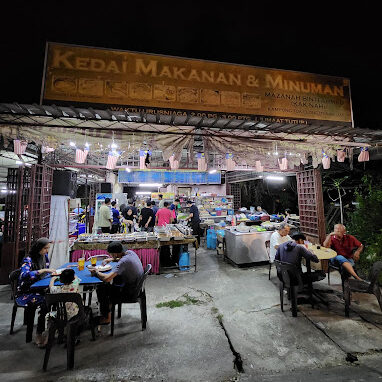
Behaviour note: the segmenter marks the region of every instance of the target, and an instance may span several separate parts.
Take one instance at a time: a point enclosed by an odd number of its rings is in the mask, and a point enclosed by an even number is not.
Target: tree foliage
[[[368,267],[377,260],[382,260],[382,183],[369,175],[365,175],[362,179],[362,183],[356,193],[356,197],[357,207],[350,216],[347,225],[347,231],[361,241],[365,245],[365,249],[360,258],[361,267]]]

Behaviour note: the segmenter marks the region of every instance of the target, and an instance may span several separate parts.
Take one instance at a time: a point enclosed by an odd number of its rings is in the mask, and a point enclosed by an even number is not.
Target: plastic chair
[[[112,300],[111,317],[111,331],[110,335],[113,336],[114,334],[115,310],[116,305],[118,305],[118,318],[121,318],[121,313],[122,303],[140,303],[141,318],[142,330],[146,330],[147,316],[146,296],[145,291],[145,282],[146,278],[152,267],[151,264],[148,264],[134,292],[135,293],[127,293],[122,286],[120,290],[121,293]]]
[[[343,291],[345,303],[345,316],[349,318],[349,313],[351,302],[351,292],[366,293],[375,295],[378,301],[381,310],[382,312],[382,305],[381,286],[379,282],[379,277],[382,272],[382,261],[376,261],[373,265],[370,271],[369,278],[370,282],[348,278],[344,280],[344,289]]]
[[[10,273],[9,277],[11,286],[11,297],[14,301],[12,312],[10,331],[10,335],[14,334],[14,324],[18,308],[24,308],[24,325],[27,324],[26,337],[26,341],[27,343],[32,341],[35,313],[38,306],[27,306],[21,305],[17,303],[17,288],[18,280],[22,269],[16,269]]]
[[[266,240],[268,241],[265,241],[265,246],[267,253],[269,261],[269,281],[270,279],[271,274],[272,262],[270,260],[270,240]]]
[[[75,337],[79,325],[85,325],[88,317],[93,340],[95,340],[95,327],[91,308],[83,306],[81,295],[77,293],[59,293],[57,294],[46,294],[46,303],[49,312],[53,308],[56,312],[56,317],[49,317],[49,332],[44,359],[43,370],[46,371],[55,336],[56,330],[59,332],[58,343],[62,342],[62,339],[65,326],[67,331],[66,337],[67,339],[67,369],[70,370],[74,368]],[[65,303],[69,302],[77,304],[79,311],[77,315],[69,320],[67,318]]]
[[[283,306],[284,290],[285,288],[288,292],[288,297],[290,297],[292,308],[292,316],[295,317],[297,316],[297,294],[298,290],[303,288],[303,284],[302,280],[301,275],[296,266],[296,265],[275,260],[276,267],[278,276],[280,281],[280,299],[281,311],[284,312]]]

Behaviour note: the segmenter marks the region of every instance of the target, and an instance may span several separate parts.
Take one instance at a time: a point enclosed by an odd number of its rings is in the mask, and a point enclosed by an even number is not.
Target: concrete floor
[[[339,278],[333,273],[332,287],[328,288],[326,279],[316,285],[325,303],[316,304],[313,310],[310,304],[299,305],[298,318],[293,318],[287,304],[283,314],[280,309],[278,283],[274,270],[269,282],[267,265],[244,269],[235,268],[223,261],[214,251],[201,249],[198,254],[198,272],[177,273],[174,277],[167,278],[163,275],[149,277],[146,284],[148,308],[148,329],[141,332],[139,304],[123,306],[122,318],[116,322],[114,338],[109,336],[109,327],[104,325],[95,342],[90,342],[90,332],[84,332],[81,336],[81,343],[76,347],[75,370],[66,372],[66,349],[61,345],[53,346],[47,373],[41,371],[44,352],[32,344],[26,344],[21,311],[17,316],[14,335],[10,336],[9,331],[12,304],[8,285],[0,287],[0,381],[28,381],[37,378],[42,381],[272,381],[382,381],[382,314],[374,296],[354,294],[350,319],[344,317],[344,306],[341,300]],[[185,295],[197,299],[197,304],[173,308],[156,308],[157,303],[178,299],[185,300]],[[240,374],[234,367],[234,354],[241,359],[244,372]],[[346,361],[348,352],[359,359],[351,364]]]

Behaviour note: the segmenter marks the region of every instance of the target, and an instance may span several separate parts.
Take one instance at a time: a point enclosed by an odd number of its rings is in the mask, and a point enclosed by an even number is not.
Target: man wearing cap
[[[301,266],[301,261],[303,257],[308,261],[312,261],[318,264],[319,260],[316,255],[315,255],[305,248],[303,244],[306,239],[305,235],[301,233],[298,233],[292,236],[293,241],[289,241],[282,244],[278,246],[276,253],[275,260],[296,265],[297,268],[301,275],[303,283],[305,284],[309,282],[318,281],[322,279],[323,273],[320,271],[312,272],[309,277],[309,273],[303,273]]]
[[[97,295],[100,306],[101,315],[100,324],[110,324],[111,316],[110,310],[113,297],[117,298],[120,293],[124,294],[130,294],[134,293],[141,277],[144,273],[141,261],[134,251],[128,250],[125,252],[121,243],[119,242],[111,242],[108,246],[107,251],[113,257],[103,261],[104,265],[111,262],[118,262],[112,271],[112,272],[104,274],[94,269],[91,270],[91,274],[105,282],[97,287]]]

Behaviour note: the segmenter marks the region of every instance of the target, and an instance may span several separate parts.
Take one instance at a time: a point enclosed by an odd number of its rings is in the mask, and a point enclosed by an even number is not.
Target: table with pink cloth
[[[137,254],[140,259],[142,263],[143,269],[149,264],[153,265],[150,273],[159,274],[160,263],[159,258],[159,250],[157,241],[153,242],[131,243],[123,243],[124,247],[133,251]],[[73,245],[70,258],[70,261],[76,262],[80,258],[84,256],[86,260],[90,257],[98,255],[108,255],[107,251],[107,247],[109,243],[94,242],[90,243],[81,242],[77,241]],[[144,246],[149,248],[141,248]]]
[[[193,237],[191,238],[183,238],[185,239],[176,241],[172,240],[167,242],[160,242],[157,240],[151,240],[143,242],[121,242],[126,249],[129,249],[135,252],[141,260],[144,269],[148,263],[152,265],[151,273],[156,274],[160,274],[160,259],[159,250],[161,246],[166,246],[188,244],[193,244],[195,247],[195,271],[196,269],[196,250],[198,247],[197,239]],[[98,255],[108,255],[107,250],[109,242],[94,242],[76,241],[71,248],[70,261],[74,262],[84,256],[86,260],[90,257]]]

